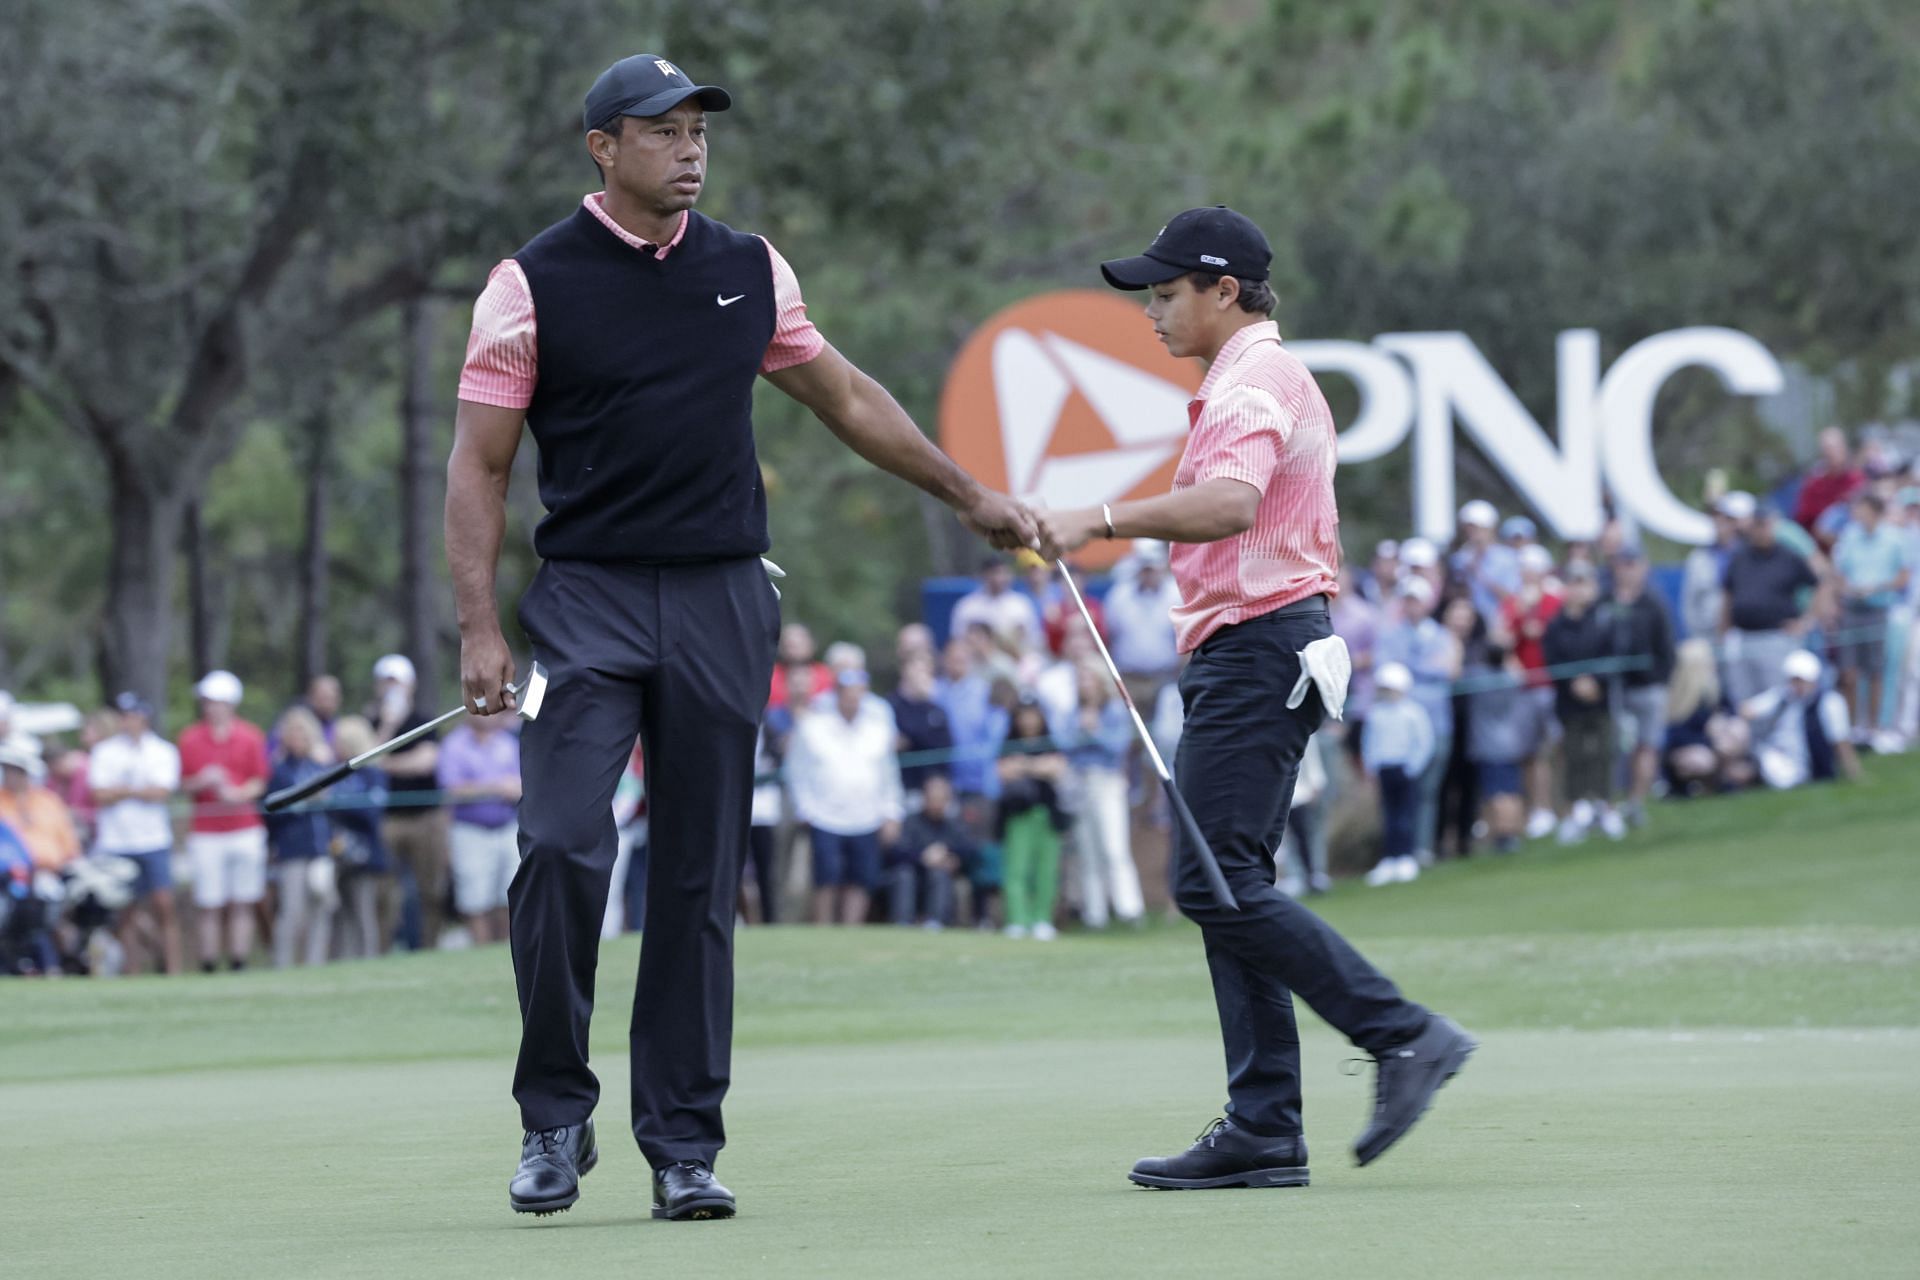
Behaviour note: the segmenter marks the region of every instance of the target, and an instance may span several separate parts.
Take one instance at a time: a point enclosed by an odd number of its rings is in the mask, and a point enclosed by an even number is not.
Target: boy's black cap
[[[663,114],[689,97],[698,96],[701,107],[709,111],[724,111],[732,105],[729,92],[717,86],[696,85],[683,71],[666,59],[645,53],[621,59],[601,74],[586,96],[583,109],[583,127],[589,131],[599,128],[617,116],[653,117]]]
[[[1270,246],[1261,230],[1248,218],[1222,205],[1186,210],[1169,221],[1142,255],[1104,262],[1100,268],[1108,284],[1123,290],[1138,290],[1194,272],[1233,276],[1250,281],[1266,281],[1272,257]]]

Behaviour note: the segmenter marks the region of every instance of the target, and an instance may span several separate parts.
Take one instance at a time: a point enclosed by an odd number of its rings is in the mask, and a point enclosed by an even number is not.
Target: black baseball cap
[[[1108,283],[1119,290],[1139,290],[1194,272],[1233,276],[1250,281],[1266,281],[1273,253],[1264,235],[1252,220],[1222,205],[1186,210],[1169,221],[1142,255],[1104,262],[1100,270]]]
[[[697,85],[681,70],[665,58],[643,53],[621,59],[599,75],[586,96],[583,109],[583,127],[590,132],[618,116],[654,117],[663,114],[690,97],[697,96],[702,109],[722,112],[731,106],[731,95],[719,86]]]

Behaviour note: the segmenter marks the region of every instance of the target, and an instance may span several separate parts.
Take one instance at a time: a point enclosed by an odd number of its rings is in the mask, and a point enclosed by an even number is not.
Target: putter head
[[[540,662],[533,661],[517,691],[517,713],[523,720],[535,720],[539,715],[547,687],[548,677],[546,670]]]

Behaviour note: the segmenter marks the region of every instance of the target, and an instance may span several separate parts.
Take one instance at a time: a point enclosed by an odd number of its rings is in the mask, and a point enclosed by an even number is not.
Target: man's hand
[[[962,523],[972,532],[986,539],[997,549],[1008,550],[1034,547],[1039,539],[1038,527],[1033,513],[1023,504],[1007,495],[983,488],[967,507],[959,513]]]
[[[897,820],[889,819],[882,824],[878,834],[880,844],[884,847],[891,847],[897,843],[901,834],[901,823]]]
[[[1050,560],[1057,560],[1081,547],[1105,530],[1105,516],[1099,508],[1044,510],[1036,513],[1040,536],[1040,554]]]
[[[461,652],[461,679],[465,705],[471,713],[488,716],[514,710],[518,704],[515,695],[505,687],[515,679],[516,670],[514,659],[497,624],[489,628],[462,633]],[[485,710],[475,710],[476,705],[483,705]]]

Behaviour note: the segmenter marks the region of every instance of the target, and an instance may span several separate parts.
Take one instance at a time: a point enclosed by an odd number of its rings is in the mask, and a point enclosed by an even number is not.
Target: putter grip
[[[324,773],[299,784],[268,795],[263,802],[263,808],[269,812],[277,812],[330,787],[349,775],[353,770],[350,762],[341,762]]]
[[[1238,904],[1227,883],[1209,843],[1201,832],[1197,821],[1173,780],[1169,778],[1164,783],[1164,788],[1188,841],[1191,843],[1217,901],[1224,909],[1238,911]]]

